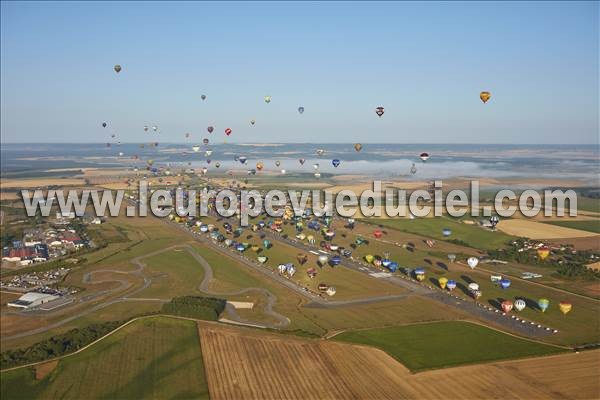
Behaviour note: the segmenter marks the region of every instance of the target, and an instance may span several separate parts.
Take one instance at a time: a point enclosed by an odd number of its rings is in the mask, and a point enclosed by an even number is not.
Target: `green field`
[[[152,279],[151,286],[137,294],[138,297],[161,298],[168,298],[199,293],[197,289],[203,278],[204,274],[204,268],[188,253],[187,249],[174,249],[140,260],[146,265],[147,273]]]
[[[600,220],[583,220],[571,221],[565,220],[567,221],[549,221],[544,223],[546,223],[559,226],[587,231],[589,232],[600,233]]]
[[[80,353],[60,360],[56,368],[41,380],[36,380],[34,368],[29,367],[0,373],[0,391],[2,399],[28,399],[47,398],[80,399],[108,398],[117,399],[164,398],[201,398],[208,399],[208,389],[202,359],[196,322],[162,317],[155,317],[136,321],[119,331]]]
[[[485,250],[503,248],[513,237],[498,231],[493,231],[474,225],[470,225],[458,222],[454,219],[446,217],[440,217],[436,218],[421,218],[413,220],[407,218],[385,219],[375,219],[371,218],[364,221],[375,225],[379,225],[432,238],[439,240],[459,240],[470,247]],[[445,228],[449,228],[452,232],[451,237],[445,238],[441,232]]]
[[[468,364],[526,357],[547,355],[564,351],[562,349],[521,339],[475,324],[459,321],[450,321],[385,328],[344,332],[334,337],[336,340],[373,346],[383,350],[412,370],[416,371]]]

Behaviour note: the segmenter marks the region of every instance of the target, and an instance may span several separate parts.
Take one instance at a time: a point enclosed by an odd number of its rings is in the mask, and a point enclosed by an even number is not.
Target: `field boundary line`
[[[58,361],[65,358],[75,355],[90,347],[113,334],[132,323],[140,320],[159,317],[173,318],[176,319],[187,320],[197,322],[202,320],[191,318],[185,317],[166,314],[154,314],[150,315],[147,315],[136,317],[124,323],[113,330],[81,348],[71,353],[56,357],[23,365],[8,368],[0,370],[0,373],[6,372],[22,368],[31,367],[37,365],[46,363],[52,361]]]

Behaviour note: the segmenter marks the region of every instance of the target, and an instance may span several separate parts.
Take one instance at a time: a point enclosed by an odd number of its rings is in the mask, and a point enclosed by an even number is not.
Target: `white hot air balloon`
[[[525,300],[521,299],[517,299],[514,303],[514,307],[517,311],[521,311],[526,308],[526,304]]]
[[[468,285],[468,289],[472,292],[479,290],[479,285],[477,283],[473,282]]]
[[[473,269],[478,265],[479,261],[479,259],[475,257],[469,257],[467,261],[468,264],[471,269]]]

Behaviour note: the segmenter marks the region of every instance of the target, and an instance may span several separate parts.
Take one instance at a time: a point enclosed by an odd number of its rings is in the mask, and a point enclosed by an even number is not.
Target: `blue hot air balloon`
[[[456,281],[452,280],[448,280],[447,284],[446,282],[446,287],[451,291],[456,288],[457,284]]]
[[[340,160],[338,159],[334,159],[332,160],[332,164],[336,169],[340,164]]]
[[[303,108],[305,107],[302,106],[298,107],[298,111],[301,115],[303,113],[305,109]]]
[[[396,272],[399,266],[397,262],[391,262],[387,267],[390,272]]]
[[[499,283],[502,289],[506,289],[511,286],[511,281],[508,279],[504,278],[500,280]]]
[[[340,264],[341,263],[341,259],[340,256],[336,255],[330,259],[330,263],[335,266]]]
[[[444,228],[442,232],[444,237],[449,237],[451,235],[452,231],[448,228]]]
[[[387,268],[391,263],[391,260],[387,258],[386,258],[382,260],[382,265]]]

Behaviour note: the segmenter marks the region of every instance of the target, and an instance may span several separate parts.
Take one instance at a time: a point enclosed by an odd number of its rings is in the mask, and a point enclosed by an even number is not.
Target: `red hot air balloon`
[[[506,300],[501,303],[502,310],[506,313],[509,313],[513,308],[513,302],[509,300]]]
[[[225,133],[228,137],[232,132],[232,130],[230,128],[226,128],[225,131]]]
[[[375,230],[373,234],[374,234],[374,237],[378,239],[382,237],[383,233],[381,230]]]

